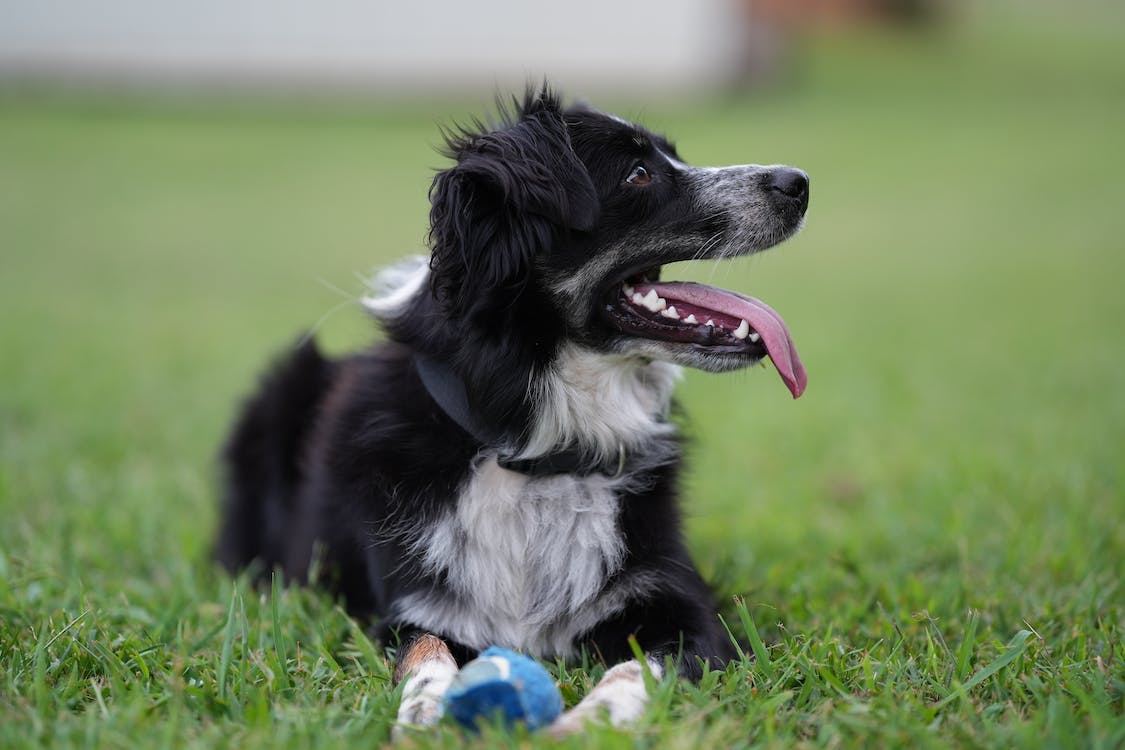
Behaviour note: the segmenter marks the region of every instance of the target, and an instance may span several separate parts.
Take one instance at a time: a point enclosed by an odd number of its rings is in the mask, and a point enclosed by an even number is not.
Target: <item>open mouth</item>
[[[607,296],[605,311],[607,319],[622,332],[644,338],[695,347],[709,352],[739,355],[755,360],[768,356],[795,399],[802,394],[807,384],[807,376],[784,320],[766,304],[750,296],[693,282],[658,282],[659,268],[630,277],[613,287]]]

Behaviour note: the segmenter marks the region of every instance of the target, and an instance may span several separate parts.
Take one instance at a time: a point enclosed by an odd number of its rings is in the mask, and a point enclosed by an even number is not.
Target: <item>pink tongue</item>
[[[761,340],[783,381],[795,398],[799,398],[807,386],[807,375],[785,323],[781,317],[766,304],[752,297],[692,282],[638,284],[636,288],[642,295],[653,289],[671,305],[679,302],[713,311],[737,320],[746,320],[749,326],[760,334]]]

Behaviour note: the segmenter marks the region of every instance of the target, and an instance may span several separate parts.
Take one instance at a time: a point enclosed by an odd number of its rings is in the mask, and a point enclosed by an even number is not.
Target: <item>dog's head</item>
[[[792,167],[748,165],[706,169],[685,164],[669,141],[632,123],[583,106],[565,108],[547,88],[530,92],[494,128],[476,124],[449,135],[447,148],[457,164],[437,175],[432,186],[430,287],[437,310],[464,332],[501,331],[534,347],[539,356],[566,340],[612,355],[668,361],[713,372],[746,367],[769,355],[795,398],[805,389],[805,373],[783,320],[764,303],[745,295],[694,283],[661,281],[661,267],[677,261],[736,257],[766,249],[793,235],[801,227],[808,202],[808,176]]]

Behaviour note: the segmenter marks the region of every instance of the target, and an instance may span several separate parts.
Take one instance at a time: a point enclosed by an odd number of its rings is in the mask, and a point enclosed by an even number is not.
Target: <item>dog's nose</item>
[[[802,170],[790,167],[780,167],[770,171],[767,183],[767,187],[799,202],[802,212],[807,208],[809,196],[809,176]]]

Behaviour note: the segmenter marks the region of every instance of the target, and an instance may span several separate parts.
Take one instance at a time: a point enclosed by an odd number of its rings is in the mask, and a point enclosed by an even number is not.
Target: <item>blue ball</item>
[[[522,721],[531,730],[551,723],[561,713],[563,705],[561,694],[547,670],[530,658],[508,650],[493,646],[462,668],[454,678],[444,697],[444,712],[466,727],[476,728],[479,719],[492,720],[498,715],[507,725]]]

